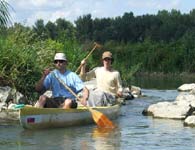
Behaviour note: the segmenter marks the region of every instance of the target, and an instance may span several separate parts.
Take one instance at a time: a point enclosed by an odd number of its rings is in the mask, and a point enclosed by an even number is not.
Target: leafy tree
[[[75,40],[76,32],[75,34],[75,29],[72,23],[68,21],[67,21],[64,19],[60,18],[56,20],[57,37],[58,40],[63,43],[64,42],[67,40]]]
[[[75,22],[77,31],[77,38],[81,41],[92,40],[93,28],[93,20],[91,18],[91,14],[87,14],[89,15],[83,15],[83,16],[78,18]]]
[[[33,30],[39,38],[43,40],[48,38],[46,29],[44,23],[45,22],[41,19],[40,19],[36,21],[34,27],[33,25]]]
[[[56,25],[50,21],[45,25],[45,26],[47,34],[48,34],[48,38],[49,36],[52,40],[56,40],[58,36],[57,29]]]
[[[110,18],[106,18],[100,19],[96,18],[93,22],[93,39],[98,42],[102,42],[100,43],[107,41],[107,40],[111,40],[113,38],[112,33],[113,32],[111,24],[112,24],[112,20]]]
[[[5,26],[7,26],[10,22],[11,24],[11,18],[10,20],[11,17],[9,12],[9,8],[11,8],[11,7],[6,1],[2,0],[0,0],[0,27]]]

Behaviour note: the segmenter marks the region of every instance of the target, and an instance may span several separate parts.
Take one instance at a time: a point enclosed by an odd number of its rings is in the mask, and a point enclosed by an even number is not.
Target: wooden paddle
[[[98,126],[98,127],[105,128],[114,128],[116,127],[111,120],[110,120],[102,113],[98,111],[91,108],[92,107],[84,106],[91,112],[92,116],[92,117],[94,121]],[[67,86],[60,78],[55,75],[55,73],[52,73],[54,76],[60,83],[61,84],[71,93],[80,101],[82,100]]]
[[[94,44],[95,44],[93,48],[84,59],[85,60],[87,60],[90,55],[91,55],[96,48],[100,48],[101,46],[101,45],[95,42]],[[80,65],[75,72],[76,73],[79,71],[82,66],[82,64],[80,64]]]

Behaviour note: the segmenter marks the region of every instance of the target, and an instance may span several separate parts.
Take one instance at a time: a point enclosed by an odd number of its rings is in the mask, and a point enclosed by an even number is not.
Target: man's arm
[[[35,90],[38,92],[41,92],[44,88],[44,87],[43,83],[47,75],[50,73],[50,69],[45,69],[40,80],[39,80],[35,86]]]

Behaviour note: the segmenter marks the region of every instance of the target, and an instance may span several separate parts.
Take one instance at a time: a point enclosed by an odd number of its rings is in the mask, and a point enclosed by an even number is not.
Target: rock
[[[140,87],[132,86],[131,85],[130,91],[132,95],[136,98],[141,96],[142,95],[141,90],[141,88]]]
[[[188,126],[195,127],[195,116],[191,116],[187,117],[184,121],[184,126]]]
[[[13,89],[8,86],[4,86],[6,87],[0,87],[0,122],[18,121],[19,119],[19,110],[16,110],[15,108],[16,104],[21,103],[25,103],[26,101],[26,100],[22,94],[18,92],[14,89]]]
[[[11,89],[11,88],[7,86],[3,87],[0,87],[0,101],[4,103],[5,103],[9,100],[11,96],[10,97]]]
[[[151,105],[142,112],[143,115],[152,115],[153,117],[160,118],[178,119],[185,119],[185,117],[190,107],[190,105],[195,106],[195,95],[188,92],[189,93],[181,93],[176,97],[175,101],[171,102],[160,102]]]
[[[4,121],[2,122],[13,121],[19,121],[19,110],[2,110],[0,113],[0,122],[1,122]]]
[[[8,86],[4,86],[6,87],[0,87],[0,101],[3,103],[7,103],[7,104],[11,101],[14,103],[18,104],[19,103],[25,103],[26,101],[26,100],[23,95],[19,92],[16,91],[16,89],[13,89]]]
[[[181,105],[176,104],[178,103],[166,102],[160,102],[156,104],[154,104],[149,106],[147,110],[147,114],[151,114],[153,117],[160,118],[178,119],[184,119],[185,117],[185,115],[189,107],[187,106],[188,107]],[[146,112],[145,113],[146,115]]]
[[[190,95],[191,94],[195,95],[195,88],[194,88],[190,91]]]
[[[190,83],[192,84],[184,84],[179,87],[178,86],[178,91],[183,91],[188,92],[192,90],[194,87],[195,89],[195,83]]]
[[[154,117],[155,118],[160,118],[179,119],[184,119],[184,126],[188,126],[195,127],[195,88],[195,84],[184,84],[177,89],[181,91],[179,94],[173,102],[159,102],[155,104],[150,105],[149,107],[143,110],[142,114],[145,115],[150,115]]]

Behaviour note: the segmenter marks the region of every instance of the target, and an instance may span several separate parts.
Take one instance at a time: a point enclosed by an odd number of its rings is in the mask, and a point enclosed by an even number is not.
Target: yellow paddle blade
[[[92,114],[93,119],[98,126],[98,127],[103,128],[115,128],[116,127],[113,123],[113,122],[108,119],[104,114],[98,111],[93,109],[89,109]]]

